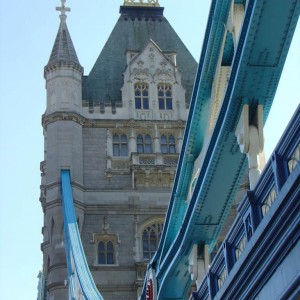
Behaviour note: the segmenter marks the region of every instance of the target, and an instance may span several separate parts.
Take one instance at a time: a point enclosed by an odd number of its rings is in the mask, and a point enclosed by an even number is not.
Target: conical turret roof
[[[61,21],[51,54],[46,68],[50,68],[54,66],[60,66],[64,64],[68,64],[74,66],[83,72],[83,69],[80,64],[68,29],[66,22],[66,16],[63,12],[60,16]]]
[[[98,101],[107,103],[112,102],[112,103],[121,101],[121,89],[123,85],[123,74],[126,68],[126,50],[142,51],[149,41],[153,40],[163,52],[176,52],[177,56],[177,66],[182,75],[182,83],[186,91],[186,101],[189,102],[196,72],[197,67],[197,63],[163,14],[164,7],[128,6],[121,6],[120,11],[121,15],[118,20],[111,34],[98,58],[89,75],[84,77],[83,86],[83,100]]]

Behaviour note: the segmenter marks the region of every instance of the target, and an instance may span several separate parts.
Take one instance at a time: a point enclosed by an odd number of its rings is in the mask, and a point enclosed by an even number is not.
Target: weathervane
[[[61,13],[60,17],[65,19],[67,16],[66,17],[66,12],[70,12],[71,10],[70,8],[65,6],[66,0],[61,0],[61,7],[56,7],[56,11],[60,11]]]
[[[160,6],[160,4],[159,4],[158,0],[124,0],[124,6]]]

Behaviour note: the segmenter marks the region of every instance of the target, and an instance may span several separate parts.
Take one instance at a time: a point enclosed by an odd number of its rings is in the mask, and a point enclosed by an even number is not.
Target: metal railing
[[[280,203],[275,203],[278,201],[283,201],[283,197],[279,197],[282,189],[284,194],[291,188],[291,184],[297,187],[297,179],[289,177],[299,177],[300,171],[299,157],[300,147],[300,105],[286,130],[276,148],[271,158],[268,162],[262,174],[256,187],[253,191],[247,193],[240,205],[238,215],[224,241],[211,264],[208,272],[198,290],[194,292],[191,298],[197,300],[213,299],[221,289],[234,266],[240,259],[244,259],[252,245],[248,245],[255,234],[256,230],[265,218],[271,220],[269,214],[275,214],[276,209],[280,210]],[[260,235],[262,229],[260,227]],[[261,225],[266,227],[266,224]]]

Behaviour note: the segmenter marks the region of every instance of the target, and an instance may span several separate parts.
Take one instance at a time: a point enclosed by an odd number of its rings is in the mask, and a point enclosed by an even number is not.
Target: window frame
[[[122,134],[115,133],[113,134],[112,143],[112,147],[113,157],[128,157],[128,139],[126,135],[127,134],[122,133]]]
[[[116,264],[115,253],[115,247],[114,242],[109,239],[99,239],[101,240],[97,241],[97,264],[100,265],[114,265]],[[104,259],[104,262],[100,262],[99,254],[102,254]],[[99,245],[102,244],[104,246],[102,251],[99,250]],[[109,257],[112,257],[112,263],[108,262],[109,258],[108,258],[110,254],[111,256]],[[109,252],[108,247],[109,243],[112,247],[112,248]]]
[[[103,266],[112,267],[117,266],[119,265],[118,258],[118,249],[120,242],[118,235],[106,233],[93,233],[93,236],[91,241],[90,242],[95,245],[94,246],[94,253],[95,257],[94,264],[96,266]],[[114,262],[109,264],[100,262],[99,257],[99,245],[102,241],[106,246],[106,248],[104,248],[105,262],[107,262],[108,261],[107,254],[112,254],[113,261]],[[107,251],[107,243],[111,243],[112,247],[112,251]]]
[[[173,110],[173,89],[171,84],[167,83],[159,83],[157,86],[158,107],[160,111],[161,110]]]
[[[162,154],[176,154],[176,140],[173,134],[168,134],[170,135],[164,134],[162,134],[160,140],[161,150]]]
[[[140,233],[141,241],[141,257],[142,261],[150,261],[157,250],[161,237],[163,229],[164,224],[164,220],[162,219],[155,219],[149,222],[148,222],[142,226]],[[154,233],[154,235],[151,234]],[[155,246],[154,248],[152,247]]]
[[[148,110],[149,110],[149,84],[145,82],[136,82],[134,85],[134,93],[135,105],[135,109]]]
[[[151,154],[153,153],[152,138],[150,134],[138,134],[136,138],[137,152],[137,153],[142,154]]]

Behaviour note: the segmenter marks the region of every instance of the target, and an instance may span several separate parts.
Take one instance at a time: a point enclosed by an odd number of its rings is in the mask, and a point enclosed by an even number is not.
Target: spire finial
[[[65,6],[66,0],[61,0],[61,7],[56,7],[56,11],[60,11],[61,13],[62,14],[60,16],[61,20],[65,20],[67,16],[66,17],[66,12],[70,12],[71,10],[70,8]]]
[[[160,5],[158,0],[124,0],[124,6],[157,6],[159,7]]]

